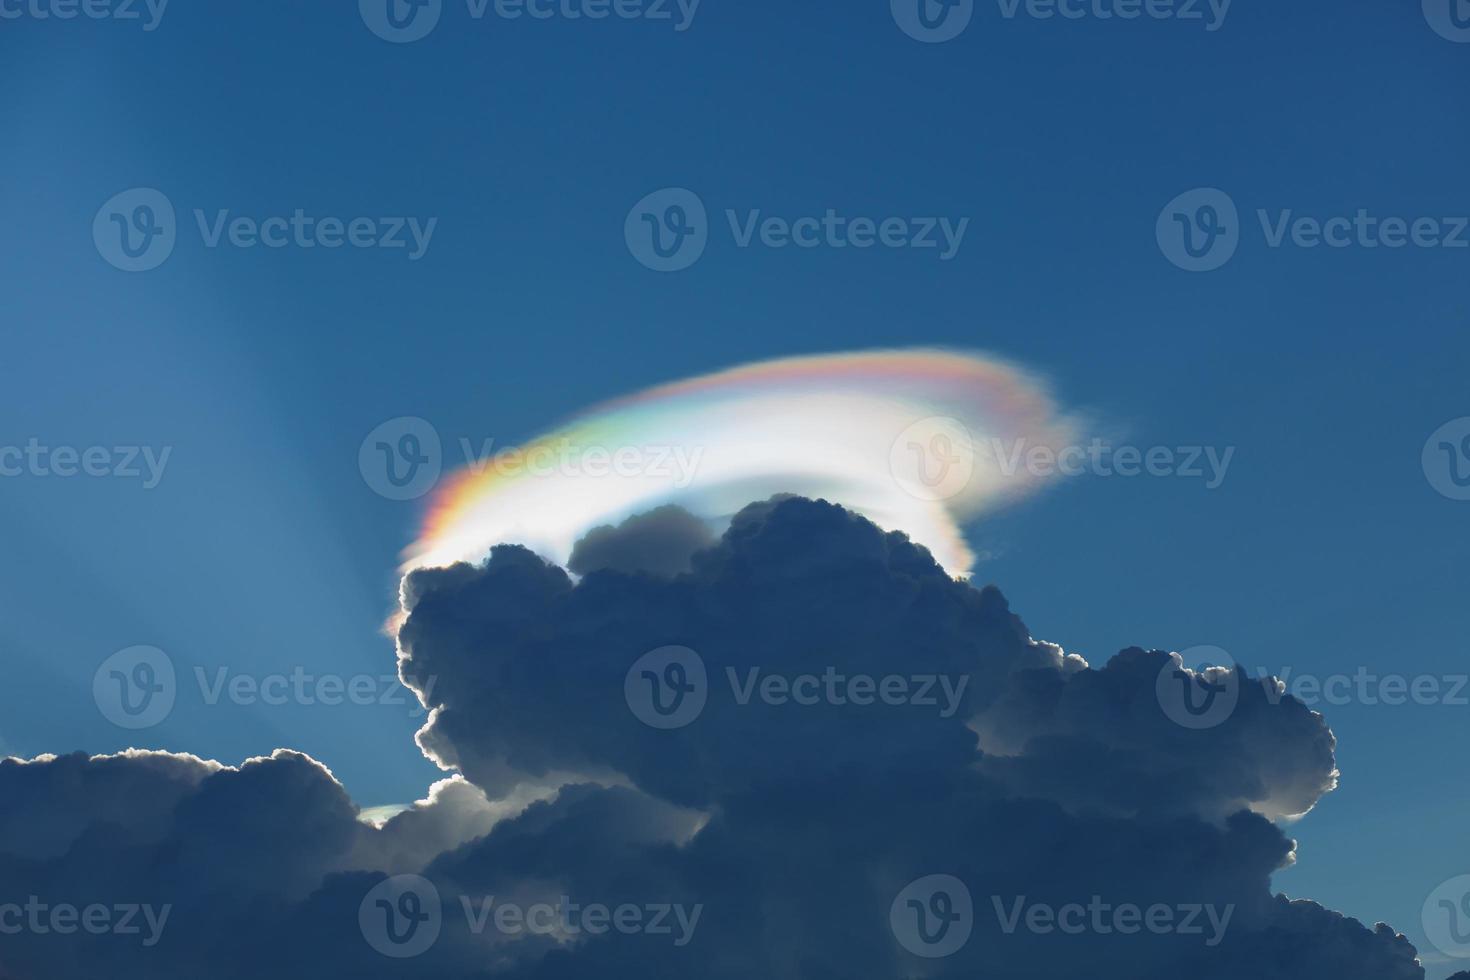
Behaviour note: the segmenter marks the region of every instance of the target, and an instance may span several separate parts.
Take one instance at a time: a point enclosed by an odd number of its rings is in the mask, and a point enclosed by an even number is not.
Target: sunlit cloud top
[[[1043,478],[1013,465],[1015,450],[1041,446],[1060,449],[1072,439],[1071,423],[1058,413],[1044,385],[1015,367],[989,357],[935,348],[817,355],[760,362],[656,387],[585,411],[561,428],[453,474],[434,496],[420,538],[405,554],[405,569],[481,560],[496,543],[522,544],[564,565],[576,541],[591,529],[672,502],[717,525],[747,503],[779,493],[824,497],[925,545],[951,574],[967,575],[975,559],[960,530],[964,521],[1034,489]]]

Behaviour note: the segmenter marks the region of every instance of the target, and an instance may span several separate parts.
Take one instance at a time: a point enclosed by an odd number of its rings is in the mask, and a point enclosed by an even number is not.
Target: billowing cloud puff
[[[560,977],[869,978],[931,977],[1327,980],[1422,980],[1413,947],[1401,936],[1271,892],[1271,875],[1292,859],[1293,844],[1269,817],[1306,810],[1334,785],[1333,740],[1322,719],[1289,697],[1269,698],[1244,680],[1231,717],[1195,730],[1173,722],[1155,691],[1170,654],[1130,649],[1098,668],[1032,637],[998,591],[954,580],[910,540],[831,504],[791,497],[745,507],[723,536],[654,571],[636,523],[603,537],[580,579],[520,547],[497,547],[484,563],[415,571],[403,581],[399,668],[433,708],[419,741],[454,777],[380,826],[366,820],[323,765],[286,751],[233,768],[160,753],[0,763],[0,899],[172,905],[164,935],[150,947],[121,936],[0,935],[0,976],[20,980],[96,977]],[[1162,909],[1173,928],[1145,929],[1116,911]],[[545,929],[525,928],[543,909]]]
[[[648,512],[634,515],[616,526],[606,525],[595,528],[575,544],[567,565],[568,570],[579,576],[596,570],[643,571],[672,575],[690,570],[693,553],[715,544],[715,537],[706,523],[682,508],[672,505],[666,505]]]
[[[1294,699],[1269,697],[1263,680],[1249,678],[1241,668],[1233,668],[1234,704],[1220,723],[1196,730],[1181,726],[1163,710],[1155,695],[1160,674],[1172,668],[1170,654],[1133,649],[1125,650],[1098,669],[1071,673],[1032,671],[1011,674],[995,703],[975,720],[985,755],[982,768],[1019,794],[1049,798],[1074,808],[1128,814],[1189,812],[1220,817],[1247,806],[1273,817],[1303,814],[1335,786],[1334,740],[1323,718]]]

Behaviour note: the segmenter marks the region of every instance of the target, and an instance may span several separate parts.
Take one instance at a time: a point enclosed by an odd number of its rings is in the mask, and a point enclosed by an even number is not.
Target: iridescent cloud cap
[[[590,409],[554,431],[452,475],[435,495],[419,540],[405,552],[405,569],[481,560],[496,543],[522,544],[563,565],[577,540],[591,529],[661,505],[674,503],[715,524],[724,522],[743,505],[781,492],[826,498],[925,545],[951,574],[967,575],[975,559],[960,530],[963,522],[1038,487],[1048,476],[1026,470],[1024,454],[1042,446],[1056,452],[1073,441],[1073,422],[1059,414],[1044,384],[1010,364],[982,355],[934,348],[813,355],[759,362],[660,386]]]

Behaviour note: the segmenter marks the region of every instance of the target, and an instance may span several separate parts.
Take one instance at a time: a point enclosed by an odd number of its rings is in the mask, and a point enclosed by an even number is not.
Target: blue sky
[[[446,439],[515,443],[591,403],[671,379],[777,355],[921,344],[988,350],[1048,377],[1062,404],[1110,421],[1135,445],[1236,447],[1228,478],[1214,491],[1181,478],[1079,478],[971,527],[982,580],[998,584],[1035,634],[1098,661],[1125,647],[1221,646],[1243,663],[1309,674],[1449,675],[1466,670],[1468,503],[1436,493],[1420,461],[1426,438],[1466,414],[1468,248],[1270,245],[1281,217],[1433,218],[1443,236],[1469,211],[1463,102],[1470,47],[1437,34],[1417,4],[1234,2],[1223,20],[1043,18],[981,2],[961,35],[933,45],[905,36],[886,3],[743,4],[704,0],[685,31],[672,19],[508,19],[448,0],[431,34],[400,45],[376,37],[352,4],[169,5],[153,31],[136,21],[21,17],[0,21],[6,270],[0,444],[172,447],[162,479],[0,478],[7,560],[0,571],[0,652],[25,681],[0,686],[0,746],[19,755],[142,744],[233,761],[290,745],[326,762],[363,806],[412,800],[437,773],[414,749],[408,706],[211,706],[189,697],[144,737],[111,726],[89,696],[98,663],[138,643],[165,649],[182,670],[390,674],[394,567],[418,527],[420,506],[375,495],[357,470],[358,445],[385,418],[422,416]],[[1351,704],[1330,707],[1342,785],[1296,827],[1301,865],[1277,876],[1278,888],[1418,936],[1420,904],[1441,880],[1470,870],[1460,758],[1470,706]],[[740,247],[724,214],[970,219],[960,249]],[[192,212],[249,216],[437,219],[425,249],[206,246]],[[639,199],[668,187],[689,188],[709,211],[708,247],[688,269],[655,273],[629,253],[623,223]],[[135,187],[157,188],[177,211],[174,250],[156,270],[127,274],[98,253],[91,226],[104,201]],[[1162,208],[1193,188],[1219,188],[1237,208],[1235,254],[1214,272],[1179,269],[1155,236]]]

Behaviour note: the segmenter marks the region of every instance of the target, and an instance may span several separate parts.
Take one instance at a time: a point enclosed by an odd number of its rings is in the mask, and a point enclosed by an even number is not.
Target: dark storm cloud
[[[108,937],[0,936],[0,973],[23,980],[79,977],[639,977],[779,978],[1052,977],[1331,980],[1422,978],[1412,947],[1393,932],[1271,894],[1270,875],[1291,860],[1292,843],[1264,814],[1306,810],[1334,783],[1333,740],[1321,719],[1287,696],[1276,702],[1244,685],[1236,711],[1220,725],[1192,732],[1170,722],[1154,693],[1168,654],[1131,650],[1095,669],[1032,637],[999,592],[950,580],[922,548],[827,503],[788,498],[747,507],[716,545],[690,552],[687,573],[618,571],[643,544],[617,528],[580,582],[521,548],[498,548],[483,565],[414,572],[402,586],[401,669],[434,708],[420,743],[463,775],[379,829],[368,826],[324,766],[289,751],[230,770],[185,757],[153,755],[0,764],[0,905],[14,895],[174,904],[166,938],[149,949]],[[895,900],[912,881],[939,873],[961,883],[972,901],[969,939],[941,959],[915,956],[889,922]],[[695,652],[708,677],[703,709],[679,728],[653,728],[630,706],[629,669],[650,651],[676,644]],[[1027,907],[1101,906],[1213,910],[1217,930],[1127,933],[1093,926],[1076,933],[1015,926]],[[552,930],[538,935],[495,926],[494,909],[570,902],[666,914],[671,929]],[[441,911],[425,950],[402,960],[380,954],[368,935],[429,906],[392,890],[401,874],[422,875]],[[900,678],[908,699],[854,698],[856,677]],[[816,678],[812,704],[790,698],[792,678]],[[760,677],[785,679],[787,696],[761,697]],[[933,704],[915,696],[926,677]]]

